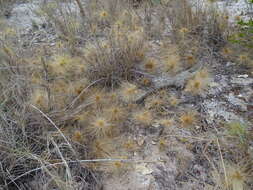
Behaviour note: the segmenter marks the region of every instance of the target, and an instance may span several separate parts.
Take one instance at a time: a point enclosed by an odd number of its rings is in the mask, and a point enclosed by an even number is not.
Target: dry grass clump
[[[146,70],[148,72],[155,72],[158,68],[158,64],[156,60],[152,59],[147,59],[144,64],[144,70]]]
[[[196,125],[197,120],[196,116],[196,112],[192,111],[189,111],[184,113],[180,116],[179,120],[180,118],[180,122],[183,127],[190,127],[194,125],[195,123]]]
[[[96,45],[92,47],[86,47],[85,50],[84,58],[87,64],[87,77],[92,81],[103,79],[105,84],[118,84],[122,80],[128,80],[134,78],[134,73],[133,71],[142,60],[146,50],[145,49],[145,34],[141,31],[131,31],[127,32],[119,31],[112,31],[113,33],[108,36],[108,41],[98,41]]]
[[[153,116],[152,112],[146,109],[143,109],[138,111],[134,113],[133,112],[133,117],[136,122],[141,124],[145,126],[150,126],[152,124],[153,120]]]
[[[157,95],[153,95],[153,96],[148,97],[145,102],[145,107],[148,109],[153,109],[157,111],[161,110],[161,108],[165,103],[164,99]]]
[[[207,89],[211,79],[210,76],[210,75],[207,69],[203,69],[199,71],[198,71],[193,78],[188,81],[186,86],[185,91],[189,92],[195,95],[197,94],[201,94],[202,93]]]
[[[173,119],[168,119],[164,118],[166,119],[159,119],[157,122],[161,125],[167,128],[170,128],[174,123]]]
[[[162,66],[165,72],[172,73],[177,73],[181,68],[181,64],[179,55],[175,54],[173,55],[169,55],[164,61],[163,66]]]
[[[173,96],[170,97],[169,100],[170,105],[174,107],[178,105],[180,102],[180,101],[177,97],[173,95]]]
[[[122,100],[128,103],[130,103],[136,100],[136,99],[140,93],[140,91],[136,85],[128,82],[123,82],[121,85],[121,87],[119,93]]]
[[[116,105],[112,105],[108,108],[107,108],[105,112],[107,116],[110,120],[110,121],[115,122],[121,122],[125,117],[126,119],[127,114],[127,110],[122,106],[118,104],[114,104]]]
[[[172,35],[171,39],[173,43],[178,45],[180,51],[178,52],[189,66],[193,65],[198,58],[203,55],[203,49],[210,48],[216,51],[223,47],[228,35],[229,26],[228,25],[228,19],[225,18],[226,12],[218,12],[216,8],[212,4],[208,4],[203,1],[199,1],[192,3],[186,0],[179,1],[175,0],[167,1],[161,4],[161,12],[163,13],[164,21],[159,24],[164,25],[165,29],[169,26],[169,30],[171,35]]]
[[[49,106],[48,94],[46,90],[44,89],[35,89],[31,96],[31,103],[39,108],[43,110],[45,110],[49,108],[48,106]]]
[[[97,137],[102,137],[106,136],[106,135],[110,129],[111,124],[107,121],[108,120],[102,117],[98,117],[96,118],[95,118],[91,124],[90,128],[91,132],[91,134],[92,134]]]
[[[198,7],[202,4],[191,5],[187,0],[178,1],[174,0],[157,2],[151,1],[142,2],[139,7],[133,7],[129,1],[109,0],[88,1],[84,3],[80,0],[62,2],[58,0],[54,2],[46,0],[42,3],[42,9],[37,13],[49,20],[59,37],[55,47],[33,47],[37,50],[14,47],[19,42],[14,40],[16,33],[10,28],[5,30],[0,37],[0,94],[0,117],[0,188],[13,189],[12,185],[19,189],[26,189],[35,180],[40,179],[38,183],[49,189],[95,189],[100,182],[96,175],[104,173],[114,175],[120,175],[131,168],[127,162],[116,160],[142,156],[152,139],[139,137],[139,132],[145,131],[146,135],[161,128],[155,143],[150,143],[162,152],[167,152],[169,142],[168,137],[174,135],[178,139],[176,132],[191,134],[191,129],[198,121],[198,113],[181,107],[186,103],[180,99],[186,95],[182,89],[185,85],[185,91],[200,96],[207,88],[211,80],[210,69],[196,69],[204,54],[208,60],[213,58],[210,52],[215,48],[219,49],[221,45],[219,41],[225,39],[226,24],[227,18],[221,19],[221,15],[217,16],[214,9]],[[226,184],[231,188],[241,188],[248,179],[248,170],[227,169],[228,178],[236,183]],[[167,77],[169,82],[180,76],[175,83],[156,88],[156,78],[161,75]],[[250,55],[241,53],[236,56],[241,64],[247,64],[252,62]],[[182,77],[181,73],[192,73],[195,75],[178,87]],[[228,46],[220,51],[229,58],[232,54]],[[142,103],[136,100],[147,92],[147,96]],[[234,133],[231,137],[235,138],[239,135]],[[166,88],[173,88],[169,93]],[[183,127],[178,130],[178,123]],[[77,13],[73,8],[79,8]],[[32,189],[41,189],[36,187]]]
[[[212,175],[213,179],[216,184],[215,186],[216,188],[220,188],[226,190],[239,190],[250,189],[249,185],[248,187],[248,182],[249,182],[253,179],[252,176],[252,161],[247,159],[243,159],[242,161],[236,164],[231,162],[226,163],[225,166],[225,172],[227,173],[220,172],[217,170],[213,171]]]

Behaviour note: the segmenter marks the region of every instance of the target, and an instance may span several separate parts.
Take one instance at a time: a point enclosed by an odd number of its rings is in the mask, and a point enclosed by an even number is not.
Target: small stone
[[[226,66],[232,66],[237,64],[232,62],[228,62],[227,61]]]
[[[242,75],[238,75],[237,78],[248,78],[248,75],[246,74]]]
[[[152,146],[153,145],[154,145],[158,144],[154,141],[151,141]]]
[[[198,130],[202,127],[199,126],[195,126],[196,130]]]
[[[140,146],[142,146],[143,145],[145,141],[144,138],[141,138],[137,140],[137,144]]]
[[[212,82],[208,85],[211,87],[219,87],[220,85],[220,84],[216,82]]]
[[[252,82],[253,84],[253,79],[251,78],[232,78],[231,83],[233,83],[239,85],[246,86],[251,84]]]
[[[142,163],[135,166],[137,167],[135,168],[137,172],[141,173],[143,175],[148,175],[152,173],[153,171],[153,170],[145,166],[148,164],[144,163]]]

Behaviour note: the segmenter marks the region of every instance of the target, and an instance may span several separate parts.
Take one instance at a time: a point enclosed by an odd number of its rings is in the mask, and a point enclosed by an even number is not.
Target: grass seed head
[[[97,137],[105,137],[108,133],[110,131],[110,127],[111,125],[108,121],[108,120],[102,117],[97,117],[91,122],[90,129],[91,134]]]
[[[111,139],[105,138],[99,138],[95,140],[94,140],[91,145],[91,147],[90,147],[92,152],[91,153],[91,154],[94,159],[97,158],[104,158],[111,157],[112,154],[113,156],[114,148],[113,143]]]
[[[150,86],[151,84],[151,80],[149,78],[143,77],[141,80],[141,84],[145,86]]]
[[[124,82],[123,84],[122,82],[120,93],[121,97],[124,101],[128,103],[134,101],[138,95],[139,93],[139,91],[136,85],[132,84],[128,82]]]
[[[158,142],[159,150],[161,151],[165,151],[166,148],[168,143],[167,144],[167,140],[163,138],[160,138]]]
[[[132,152],[137,150],[138,148],[138,146],[135,140],[131,139],[127,139],[129,140],[124,141],[122,145],[124,149],[128,152]]]
[[[195,76],[187,82],[186,86],[185,91],[189,92],[195,95],[197,94],[201,94],[205,90],[208,88],[211,78],[209,73],[207,69],[203,69],[201,70],[195,74]]]
[[[171,119],[162,119],[158,120],[158,123],[166,128],[170,128],[173,124],[175,122]]]
[[[167,72],[171,73],[175,73],[179,71],[181,67],[180,58],[176,53],[175,55],[171,55],[167,57],[163,65],[164,71]]]
[[[247,168],[246,165],[238,164],[227,164],[226,170],[227,170],[227,179],[229,187],[233,189],[234,190],[240,190],[247,189],[246,187],[246,183],[251,179],[252,179],[253,172],[252,169]]]
[[[196,62],[196,60],[194,56],[193,55],[189,55],[187,56],[186,57],[186,63],[190,66],[194,65]]]
[[[102,19],[104,19],[108,18],[109,15],[107,11],[103,10],[99,13],[99,17]]]
[[[157,68],[157,62],[153,59],[148,59],[144,64],[144,69],[149,72],[154,72]]]
[[[73,133],[72,140],[73,138],[73,140],[78,142],[81,143],[83,142],[84,138],[84,137],[81,131],[77,130]]]
[[[185,113],[180,116],[180,121],[182,126],[187,127],[191,126],[195,124],[197,120],[196,117],[196,113],[192,111],[187,112]]]
[[[151,125],[153,121],[153,115],[151,111],[144,109],[141,110],[136,112],[135,111],[133,118],[134,116],[134,120],[141,124],[145,125],[146,126]]]
[[[50,69],[52,73],[56,74],[60,74],[64,75],[68,73],[66,72],[71,68],[72,62],[71,58],[67,55],[59,55],[55,56],[53,61],[49,63],[49,69]]]
[[[118,122],[123,120],[126,117],[127,113],[124,108],[119,105],[112,105],[110,108],[106,109],[106,114],[109,119],[110,117],[110,121],[114,122]]]
[[[180,100],[175,96],[171,96],[169,99],[169,101],[170,105],[174,107],[178,105],[180,102]]]
[[[48,95],[46,90],[42,89],[35,89],[32,94],[31,97],[31,103],[41,109],[44,110],[48,108]]]
[[[189,32],[189,29],[185,27],[182,28],[178,31],[183,34],[185,34]]]
[[[145,100],[145,107],[148,109],[153,109],[151,108],[156,109],[160,109],[164,103],[163,99],[159,96],[155,95],[150,97]]]

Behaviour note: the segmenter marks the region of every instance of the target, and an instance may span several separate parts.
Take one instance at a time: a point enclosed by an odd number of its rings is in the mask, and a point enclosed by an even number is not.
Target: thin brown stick
[[[38,111],[52,124],[57,130],[66,142],[72,151],[74,154],[75,152],[73,148],[67,139],[62,132],[50,118],[38,108],[35,106],[31,104],[30,106],[34,108],[34,109]]]
[[[83,160],[69,161],[67,162],[68,164],[73,163],[83,163],[100,162],[118,162],[141,163],[147,163],[162,162],[162,160],[147,161],[143,160],[125,159],[109,158],[107,159],[99,159]],[[54,167],[59,165],[63,165],[65,164],[64,160],[63,162],[60,162],[52,164],[45,165],[28,171],[20,175],[13,179],[12,180],[9,184],[14,182],[22,177],[27,175],[33,172],[37,171],[51,167]]]
[[[222,166],[223,166],[225,181],[227,189],[228,187],[228,180],[225,166],[224,161],[221,150],[220,145],[218,137],[216,140],[219,151],[219,153],[221,158]]]
[[[70,104],[66,109],[73,107],[77,100],[83,95],[86,90],[87,90],[92,86],[98,82],[102,80],[104,80],[104,78],[100,79],[99,79],[93,82],[81,91],[81,92]]]

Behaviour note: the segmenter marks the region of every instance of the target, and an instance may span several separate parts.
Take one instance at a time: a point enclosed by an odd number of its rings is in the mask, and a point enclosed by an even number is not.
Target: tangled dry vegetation
[[[61,0],[51,1],[44,0],[37,14],[44,18],[57,33],[58,37],[55,46],[40,45],[33,47],[20,47],[18,33],[12,28],[1,22],[0,81],[1,89],[0,122],[0,189],[103,189],[103,175],[119,176],[134,169],[136,163],[149,162],[148,158],[141,160],[132,159],[147,145],[138,141],[138,134],[148,135],[154,124],[162,128],[157,138],[156,144],[161,152],[166,152],[169,146],[181,146],[170,144],[176,136],[182,143],[189,143],[189,150],[195,142],[204,141],[207,149],[212,148],[216,157],[205,154],[209,166],[208,174],[211,178],[211,183],[204,183],[202,189],[246,190],[252,188],[252,151],[248,148],[253,135],[250,127],[238,122],[227,124],[217,120],[214,127],[208,126],[212,132],[212,136],[197,130],[196,126],[202,126],[203,117],[197,107],[186,107],[184,96],[201,101],[212,81],[212,65],[218,61],[222,63],[229,60],[236,60],[241,67],[246,67],[252,70],[253,64],[251,50],[229,43],[228,37],[234,29],[230,26],[226,12],[219,12],[211,2],[207,4],[197,3],[193,5],[186,0],[154,1],[100,0],[83,1],[79,0],[72,1],[76,8],[63,8]],[[188,137],[176,132],[181,130],[187,131]],[[160,77],[164,79],[160,84],[156,79]],[[182,160],[182,155],[178,154],[178,160]],[[187,166],[182,167],[182,173]]]

